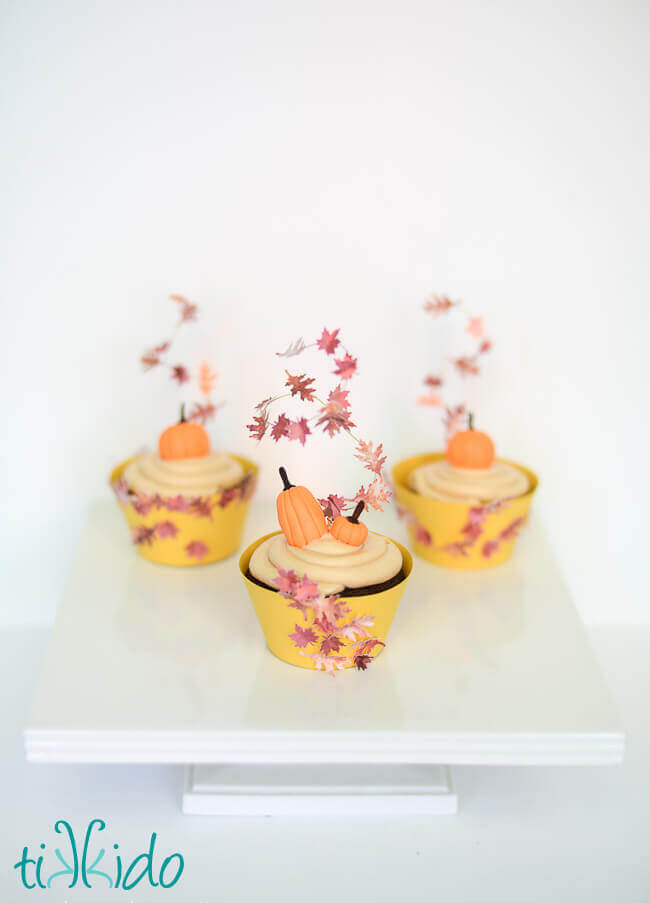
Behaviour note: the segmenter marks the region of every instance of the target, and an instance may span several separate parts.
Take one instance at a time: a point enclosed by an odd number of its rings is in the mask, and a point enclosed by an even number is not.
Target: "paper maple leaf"
[[[198,306],[189,302],[184,296],[175,294],[173,294],[168,297],[180,305],[180,321],[181,323],[197,319]]]
[[[453,302],[445,296],[440,296],[434,295],[431,299],[427,300],[424,305],[424,310],[435,315],[448,312],[452,307],[457,305],[460,302]]]
[[[140,360],[146,372],[147,371],[160,364],[160,358],[155,349],[145,352],[140,359]]]
[[[298,580],[296,573],[292,570],[288,571],[279,567],[278,570],[278,576],[272,580],[277,587],[280,594],[286,598],[293,598],[293,593]]]
[[[467,418],[467,414],[465,406],[461,404],[454,407],[447,407],[443,422],[448,437],[452,435],[464,426]]]
[[[179,530],[177,526],[172,521],[164,521],[157,524],[155,528],[156,535],[160,538],[173,538],[178,534]]]
[[[307,421],[304,417],[290,422],[288,430],[288,438],[291,440],[298,440],[304,446],[307,436],[311,434],[311,431],[308,425]]]
[[[204,404],[196,402],[194,405],[187,418],[190,421],[199,423],[204,426],[208,421],[213,418],[216,413],[223,405],[223,404],[216,405],[210,402]]]
[[[435,392],[431,391],[418,397],[417,402],[419,405],[433,407],[442,406],[443,400],[441,395]]]
[[[333,653],[338,653],[343,644],[337,637],[335,634],[331,634],[323,639],[320,646],[320,652],[326,655]]]
[[[427,375],[423,381],[426,386],[430,388],[439,388],[443,385],[443,381],[441,377],[432,375]]]
[[[188,557],[196,557],[199,561],[203,559],[209,550],[208,546],[200,540],[195,540],[188,543],[185,548]]]
[[[328,330],[324,328],[321,336],[317,341],[318,348],[324,351],[329,355],[334,353],[335,350],[340,343],[340,341],[337,336],[340,330],[337,329],[332,332],[328,332]]]
[[[353,500],[353,503],[363,500],[367,506],[379,511],[383,511],[382,504],[390,500],[391,494],[387,486],[377,476],[368,487],[367,491],[363,484]]]
[[[306,573],[300,580],[296,582],[293,588],[292,597],[295,601],[307,603],[319,597],[319,589],[318,584],[310,580]]]
[[[322,407],[319,412],[319,418],[316,423],[316,427],[323,425],[325,431],[330,437],[342,429],[349,430],[355,426],[354,422],[351,420],[349,404],[347,398],[349,391],[343,389],[339,383],[336,388],[329,393],[327,404]]]
[[[287,377],[285,385],[290,388],[291,396],[299,395],[301,400],[310,402],[314,400],[314,389],[311,385],[315,382],[315,378],[308,378],[305,374],[294,376],[285,370]]]
[[[335,359],[336,369],[332,372],[344,380],[350,379],[353,376],[357,369],[358,361],[347,353],[340,359]]]
[[[300,654],[311,659],[314,663],[315,670],[323,670],[334,676],[335,670],[343,670],[347,660],[345,656],[337,655],[325,655],[321,653],[307,653],[300,649]]]
[[[276,353],[276,356],[283,357],[292,357],[298,355],[307,347],[302,337],[289,344],[289,345],[285,351],[283,352]]]
[[[317,641],[317,635],[311,627],[304,628],[297,624],[296,624],[294,633],[289,634],[290,639],[292,639],[296,647],[303,648]]]
[[[322,498],[318,499],[319,503],[323,509],[326,518],[333,520],[345,511],[346,503],[345,498],[331,493],[327,498]]]
[[[179,364],[172,367],[171,378],[177,381],[180,386],[190,380],[190,375],[188,369],[183,365]]]
[[[373,449],[373,442],[367,443],[360,440],[355,457],[364,463],[364,467],[377,474],[381,475],[383,465],[386,461],[386,457],[383,453],[383,445],[381,442],[376,449]]]
[[[211,395],[217,380],[218,374],[212,370],[207,362],[202,362],[199,369],[199,389],[206,399]]]
[[[269,417],[266,409],[262,414],[253,418],[253,423],[246,426],[250,433],[252,438],[259,440],[261,440],[265,434],[269,423]]]
[[[368,627],[372,627],[374,623],[374,616],[370,615],[355,618],[348,624],[336,629],[337,635],[342,637],[347,640],[354,642],[356,640],[369,635]]]
[[[283,413],[281,413],[271,428],[271,436],[273,440],[277,442],[281,437],[287,437],[289,433],[290,419]]]
[[[454,360],[454,364],[461,376],[478,375],[480,371],[476,361],[475,357],[465,356],[461,356]]]
[[[476,317],[469,317],[466,328],[466,332],[475,338],[482,338],[484,335],[484,322],[482,317],[478,316]]]

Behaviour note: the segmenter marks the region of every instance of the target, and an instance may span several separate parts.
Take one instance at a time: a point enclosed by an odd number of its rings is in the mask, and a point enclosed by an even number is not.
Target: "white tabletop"
[[[285,665],[268,652],[234,559],[195,569],[169,569],[141,559],[129,544],[120,513],[114,505],[98,504],[91,511],[63,599],[26,733],[28,754],[33,760],[92,762],[397,762],[535,764],[603,763],[621,761],[624,737],[608,691],[540,526],[533,522],[521,538],[511,561],[496,569],[476,572],[447,571],[417,560],[384,651],[366,672],[347,671],[331,676]],[[259,535],[264,508],[252,515],[248,535]],[[400,536],[403,528],[386,517],[385,531]]]
[[[627,744],[624,764],[600,768],[457,766],[452,771],[460,799],[459,815],[422,818],[347,818],[331,819],[186,817],[178,810],[184,770],[179,766],[55,765],[24,763],[22,731],[48,637],[44,632],[0,633],[0,681],[11,691],[1,696],[0,794],[3,816],[0,820],[0,844],[4,865],[0,872],[0,900],[17,903],[31,897],[18,886],[12,867],[25,844],[54,846],[53,821],[66,817],[80,833],[94,816],[107,822],[107,843],[117,842],[132,856],[145,848],[152,830],[158,833],[158,848],[166,854],[179,849],[185,857],[186,869],[179,886],[165,892],[140,886],[124,900],[200,903],[272,900],[330,903],[334,893],[351,900],[463,903],[476,900],[494,903],[646,903],[650,898],[648,839],[650,835],[650,729],[646,701],[650,695],[650,633],[626,630],[590,634],[625,727]],[[43,899],[115,901],[116,894],[98,884],[91,892],[68,892],[60,885],[43,894]]]

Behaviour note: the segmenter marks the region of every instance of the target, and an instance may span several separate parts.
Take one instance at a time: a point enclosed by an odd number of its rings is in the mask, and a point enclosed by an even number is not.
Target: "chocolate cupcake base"
[[[407,577],[402,567],[397,574],[388,580],[380,583],[363,587],[346,588],[339,594],[340,598],[370,595],[389,589],[403,581]],[[274,592],[278,592],[277,588],[269,585],[258,579],[252,575],[248,567],[245,573],[246,578],[255,584],[263,588],[268,589]]]

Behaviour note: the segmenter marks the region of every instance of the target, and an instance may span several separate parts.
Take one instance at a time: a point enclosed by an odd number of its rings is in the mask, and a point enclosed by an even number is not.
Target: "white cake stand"
[[[142,560],[131,547],[119,509],[108,501],[92,507],[59,611],[25,735],[27,757],[32,762],[183,763],[188,767],[182,808],[188,813],[230,814],[321,813],[449,813],[457,810],[447,766],[458,764],[581,765],[613,764],[622,761],[625,736],[587,639],[540,526],[533,521],[521,537],[510,563],[483,572],[453,572],[417,560],[383,654],[364,672],[349,670],[331,676],[287,666],[268,652],[234,558],[218,564],[188,569],[167,568]],[[251,517],[246,536],[252,538],[273,528],[262,505]],[[383,517],[382,531],[403,539],[403,528],[392,515]]]

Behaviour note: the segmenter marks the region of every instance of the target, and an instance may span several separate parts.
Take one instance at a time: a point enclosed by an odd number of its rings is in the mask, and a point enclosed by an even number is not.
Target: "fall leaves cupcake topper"
[[[448,384],[450,376],[453,384],[453,373],[463,381],[478,376],[482,365],[483,356],[492,349],[493,343],[486,335],[483,317],[468,314],[461,301],[453,301],[444,295],[434,295],[424,303],[424,311],[435,319],[452,316],[465,318],[464,334],[469,337],[470,351],[447,359],[442,362],[437,372],[429,373],[423,381],[427,391],[418,397],[418,404],[425,407],[440,408],[443,412],[443,425],[448,439],[467,422],[468,412],[465,402],[451,404],[448,394]]]
[[[354,443],[354,455],[373,475],[367,486],[363,485],[350,498],[334,493],[318,500],[324,516],[329,524],[360,501],[379,512],[392,497],[382,470],[386,460],[382,443],[367,442],[356,435],[349,398],[349,385],[358,368],[358,360],[343,345],[339,328],[331,331],[324,328],[319,338],[308,344],[301,338],[291,342],[285,351],[277,353],[277,357],[288,359],[301,355],[309,349],[318,349],[334,366],[331,372],[336,379],[335,385],[328,391],[320,393],[316,378],[305,373],[292,373],[285,368],[284,391],[268,396],[256,406],[252,422],[247,425],[251,437],[261,441],[268,433],[274,441],[298,441],[303,447],[311,435],[320,430],[330,437],[344,432]],[[298,400],[302,408],[296,417],[284,411],[271,418],[271,409],[282,399]],[[291,535],[300,536],[291,528]]]

